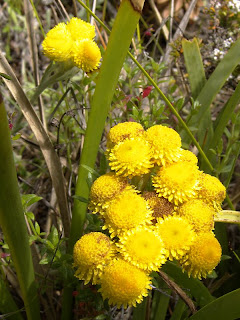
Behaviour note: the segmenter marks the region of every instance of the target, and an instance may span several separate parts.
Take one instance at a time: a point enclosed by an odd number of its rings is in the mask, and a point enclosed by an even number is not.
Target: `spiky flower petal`
[[[137,267],[147,271],[158,270],[166,261],[166,251],[162,240],[158,233],[154,231],[149,227],[142,226],[125,233],[119,237],[119,243],[116,245],[120,248],[120,252],[124,258],[126,260]]]
[[[86,72],[88,72],[93,71],[93,70],[98,68],[100,63],[101,57],[101,53],[99,48],[95,42],[93,40],[89,39],[82,39],[84,40],[79,40],[75,41],[72,50],[73,61],[76,66],[82,69]]]
[[[158,232],[164,243],[165,247],[169,254],[169,259],[171,260],[175,259],[179,259],[188,252],[194,240],[195,234],[190,223],[185,219],[177,216],[168,217],[163,219],[159,219],[156,225],[156,231]]]
[[[140,176],[149,172],[151,167],[154,165],[150,162],[151,156],[151,150],[148,144],[144,139],[138,138],[131,138],[118,143],[109,153],[109,165],[111,169],[116,171],[116,174],[131,178],[134,176]]]
[[[202,173],[201,174],[199,179],[199,183],[200,189],[197,194],[199,198],[200,198],[207,203],[211,205],[215,208],[216,212],[221,210],[221,204],[225,198],[226,196],[226,189],[224,185],[220,182],[220,180],[215,177],[208,174]]]
[[[186,218],[192,225],[195,231],[198,232],[210,232],[214,227],[214,210],[205,203],[203,201],[196,199],[192,199],[194,200],[190,200],[179,207],[179,209],[177,213],[182,217]]]
[[[150,207],[153,211],[153,217],[156,218],[161,218],[172,215],[174,211],[174,205],[171,203],[166,199],[162,197],[160,197],[153,191],[151,192],[147,191],[143,193],[143,196],[146,201],[147,200],[148,203]]]
[[[153,151],[153,162],[159,166],[164,165],[167,163],[171,163],[178,160],[180,156],[181,139],[179,134],[174,130],[165,126],[160,125],[156,125],[149,128],[146,132],[146,138],[150,145]]]
[[[109,152],[113,147],[117,144],[127,139],[140,137],[144,134],[144,130],[141,124],[136,122],[124,122],[118,124],[111,128],[108,134],[107,141],[107,148]]]
[[[108,299],[110,305],[117,305],[117,307],[122,307],[127,308],[127,306],[134,306],[142,301],[144,297],[148,295],[148,290],[151,289],[151,280],[148,274],[142,270],[136,267],[121,259],[114,259],[111,264],[106,267],[100,281],[101,287],[99,290],[101,293],[104,299]]]
[[[99,212],[100,214],[104,214],[105,210],[109,205],[109,202],[117,196],[121,194],[122,191],[126,189],[131,190],[135,192],[133,188],[129,185],[127,179],[123,177],[117,176],[114,172],[110,172],[110,173],[105,174],[96,179],[92,185],[90,192],[90,201],[89,208],[95,213]]]
[[[81,237],[76,243],[74,247],[73,253],[74,263],[73,265],[77,268],[75,276],[81,280],[84,280],[84,285],[91,281],[94,285],[97,283],[102,273],[105,266],[112,260],[114,255],[116,251],[115,246],[112,242],[109,237],[104,234],[100,232],[92,232]]]
[[[196,236],[195,240],[192,244],[190,250],[186,256],[180,262],[182,266],[183,270],[187,272],[189,276],[192,275],[193,277],[201,279],[202,277],[206,278],[208,274],[212,272],[215,267],[217,266],[220,261],[222,252],[221,247],[218,241],[212,232],[207,233],[201,233]]]
[[[72,52],[73,40],[70,33],[67,28],[66,24],[64,23],[60,23],[57,25],[48,32],[42,44],[43,50],[44,55],[45,55],[52,60],[62,62],[69,60],[71,57]]]
[[[74,17],[67,23],[67,29],[70,33],[73,40],[75,41],[77,40],[90,39],[92,40],[95,36],[95,27],[89,23],[78,18]]]
[[[181,162],[174,163],[165,167],[161,167],[157,174],[153,179],[153,185],[157,193],[161,196],[176,204],[182,203],[192,198],[196,197],[196,191],[198,190],[199,176],[199,171],[197,166],[192,164],[189,162],[183,162],[179,161]]]
[[[118,197],[109,203],[109,205],[104,216],[105,218],[105,225],[102,229],[107,229],[108,227],[110,233],[112,237],[126,231],[134,228],[140,225],[145,225],[146,223],[150,223],[152,210],[151,212],[146,201],[139,195],[128,190],[126,190]]]

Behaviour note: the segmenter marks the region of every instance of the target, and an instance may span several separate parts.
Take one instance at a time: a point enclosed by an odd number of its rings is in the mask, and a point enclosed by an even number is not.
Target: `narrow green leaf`
[[[22,204],[24,211],[26,211],[28,207],[37,202],[41,200],[43,198],[38,196],[37,196],[34,194],[26,194],[21,196]]]
[[[8,80],[12,80],[12,78],[6,74],[5,73],[1,73],[0,71],[0,76]]]
[[[146,311],[147,305],[147,298],[144,298],[143,302],[140,304],[139,304],[134,308],[133,309],[133,320],[145,320]]]
[[[171,316],[170,320],[179,320],[181,319],[183,314],[186,309],[186,306],[183,300],[179,299],[177,303]]]
[[[240,213],[239,211],[223,210],[219,212],[218,212],[214,218],[214,219],[216,222],[231,223],[240,224]]]
[[[207,305],[201,309],[199,311],[189,318],[189,320],[201,320],[205,319],[218,320],[235,320],[240,318],[240,289],[237,289],[215,300]]]
[[[162,270],[168,274],[183,290],[188,290],[191,294],[196,300],[198,305],[201,307],[207,304],[213,300],[214,298],[209,292],[207,288],[204,286],[202,282],[197,279],[195,279],[191,277],[189,278],[187,274],[182,272],[182,269],[175,264],[170,262],[167,262],[162,268]]]
[[[187,69],[189,80],[190,85],[193,99],[197,99],[196,98],[199,94],[204,86],[206,82],[205,72],[204,69],[201,56],[199,47],[198,42],[196,38],[195,38],[191,41],[189,41],[185,39],[182,40],[182,45],[185,63]]]

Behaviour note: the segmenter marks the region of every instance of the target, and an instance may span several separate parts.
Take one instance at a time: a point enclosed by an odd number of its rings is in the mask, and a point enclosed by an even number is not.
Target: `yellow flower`
[[[42,44],[43,50],[44,55],[45,55],[52,60],[62,62],[71,59],[71,52],[73,44],[73,41],[70,32],[69,32],[65,23],[60,23],[57,25],[52,29],[48,32]]]
[[[181,139],[179,134],[174,130],[165,126],[160,125],[156,125],[149,128],[146,132],[146,139],[150,144],[152,148],[153,152],[153,162],[159,166],[164,165],[167,163],[171,163],[178,160],[180,156]]]
[[[110,233],[112,237],[126,231],[134,228],[139,225],[143,225],[150,222],[151,216],[151,211],[148,206],[146,201],[139,195],[128,190],[126,190],[118,197],[110,202],[108,208],[107,208],[104,216],[105,220],[105,224],[103,230],[108,228]]]
[[[114,169],[117,175],[122,175],[122,176],[131,178],[134,176],[140,176],[149,172],[151,167],[153,166],[150,160],[151,158],[151,150],[147,142],[140,138],[131,138],[118,143],[109,153],[109,165],[113,171]]]
[[[180,162],[182,161],[169,165],[165,167],[161,167],[157,174],[153,179],[153,185],[157,193],[161,196],[168,199],[168,201],[175,203],[177,205],[186,201],[192,198],[196,197],[196,191],[198,190],[199,176],[199,171],[197,166],[192,164],[189,162]]]
[[[92,185],[90,192],[90,200],[89,209],[93,211],[93,213],[95,213],[99,212],[100,214],[104,214],[105,210],[109,205],[109,202],[117,196],[125,189],[132,190],[134,193],[135,191],[128,183],[127,179],[122,177],[117,176],[115,173],[111,172],[101,176],[97,179],[96,179]]]
[[[188,150],[181,149],[180,154],[179,162],[180,161],[186,161],[191,163],[195,165],[197,165],[198,161],[198,159],[194,153]]]
[[[124,258],[126,260],[139,268],[147,271],[158,270],[166,261],[166,251],[162,240],[160,236],[149,227],[142,226],[125,233],[119,237],[119,243],[116,245],[120,248],[120,252]]]
[[[199,181],[200,190],[198,192],[198,197],[201,198],[207,203],[211,205],[215,208],[216,212],[221,210],[221,204],[225,198],[226,196],[226,189],[224,185],[215,177],[208,174],[202,173],[201,173]]]
[[[141,124],[136,122],[124,122],[118,124],[111,128],[108,134],[107,141],[107,147],[108,151],[110,151],[109,149],[113,148],[114,146],[120,142],[124,141],[126,139],[141,137],[144,133],[144,130]]]
[[[182,205],[180,207],[177,213],[182,217],[186,218],[193,226],[194,230],[197,232],[210,232],[214,227],[214,210],[207,205],[207,204],[202,201],[197,199],[193,199],[186,202]]]
[[[94,70],[98,68],[100,63],[101,55],[100,49],[94,41],[90,39],[82,39],[84,40],[79,40],[75,41],[72,50],[73,61],[75,65],[79,68],[83,69],[85,72],[89,72]]]
[[[166,199],[162,197],[158,197],[158,195],[154,192],[149,192],[147,191],[143,193],[143,195],[144,199],[148,201],[149,206],[153,211],[153,212],[152,216],[155,218],[161,218],[172,215],[174,211],[174,205],[171,203]]]
[[[91,281],[94,285],[97,283],[102,273],[105,266],[112,260],[115,253],[115,247],[108,236],[100,232],[93,232],[83,236],[76,243],[74,247],[73,253],[74,263],[73,265],[77,268],[75,276],[81,280],[84,280],[84,285]]]
[[[158,232],[164,243],[165,247],[169,254],[169,259],[171,260],[175,259],[179,259],[188,252],[194,240],[195,234],[190,223],[185,219],[177,216],[168,217],[163,219],[159,219],[156,225],[156,231]]]
[[[95,36],[95,27],[89,23],[84,21],[78,18],[74,17],[67,23],[67,29],[70,33],[73,40],[75,41],[77,40],[90,39],[92,40]]]
[[[201,233],[197,235],[187,255],[182,259],[181,263],[183,270],[187,272],[189,276],[192,275],[193,277],[201,279],[202,277],[206,278],[208,274],[212,272],[215,267],[217,266],[220,261],[222,252],[221,247],[218,241],[212,232],[207,233]]]
[[[122,305],[125,309],[128,306],[136,306],[136,303],[140,303],[144,297],[148,295],[148,289],[151,289],[151,280],[148,274],[142,270],[141,270],[125,261],[121,259],[114,259],[111,264],[106,267],[100,281],[101,287],[99,290],[101,293],[104,299],[109,299],[109,305],[116,305],[120,308]]]

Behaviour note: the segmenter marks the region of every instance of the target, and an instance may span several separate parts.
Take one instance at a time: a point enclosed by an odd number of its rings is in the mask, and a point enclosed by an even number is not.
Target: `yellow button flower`
[[[198,159],[194,153],[188,150],[181,149],[180,154],[179,162],[180,161],[186,161],[191,163],[195,165],[197,165],[198,161]]]
[[[161,167],[157,174],[153,179],[153,185],[157,193],[161,196],[167,199],[177,205],[186,201],[191,198],[195,198],[197,194],[196,191],[200,188],[198,187],[199,181],[199,171],[197,166],[189,162],[183,162],[181,161],[176,163],[169,165],[165,167]]]
[[[195,234],[190,223],[185,219],[177,216],[168,217],[163,219],[159,219],[156,225],[156,230],[159,234],[163,241],[166,249],[168,251],[170,260],[176,259],[178,260],[189,251],[192,244],[194,240]]]
[[[151,280],[148,274],[142,270],[141,270],[125,261],[121,259],[115,259],[111,264],[106,267],[100,281],[101,287],[99,290],[101,293],[104,299],[108,299],[110,305],[116,305],[120,308],[122,305],[125,309],[129,306],[136,306],[137,303],[141,303],[144,297],[148,295],[148,289],[151,289]]]
[[[60,23],[57,25],[52,29],[48,32],[42,44],[43,50],[44,55],[45,55],[52,60],[62,62],[67,61],[71,59],[73,42],[70,32],[69,32],[65,23]]]
[[[160,125],[156,125],[149,128],[146,132],[146,138],[150,145],[152,149],[153,153],[153,162],[159,166],[164,165],[167,163],[171,163],[178,160],[180,156],[181,139],[179,134],[174,130],[165,126]]]
[[[109,202],[115,198],[116,196],[120,195],[122,191],[126,189],[131,190],[135,193],[135,191],[128,183],[127,179],[123,177],[118,176],[114,173],[112,172],[103,175],[96,179],[92,185],[90,193],[90,200],[89,209],[93,211],[93,213],[95,213],[99,212],[100,214],[104,214],[105,210],[109,205]]]
[[[120,252],[124,258],[126,260],[139,268],[147,271],[158,270],[166,261],[166,257],[167,251],[166,251],[162,240],[158,233],[154,231],[149,227],[142,227],[142,226],[125,233],[119,237],[119,243],[116,245],[120,248]]]
[[[143,136],[144,132],[144,130],[141,124],[136,122],[124,122],[118,124],[111,128],[108,134],[107,141],[107,148],[109,152],[114,146],[120,142],[124,141],[125,139],[136,138]]]
[[[103,230],[108,228],[110,233],[112,237],[126,231],[134,228],[140,225],[145,225],[146,223],[150,223],[152,217],[151,216],[152,211],[150,210],[146,201],[139,195],[128,190],[126,190],[118,197],[112,201],[110,203],[106,211],[104,216],[105,220],[105,224]]]
[[[188,253],[181,261],[182,269],[187,272],[189,276],[192,275],[193,277],[201,279],[202,277],[206,278],[208,274],[212,272],[215,267],[217,266],[220,261],[222,252],[221,247],[218,241],[212,232],[207,233],[201,233],[197,235]]]
[[[95,27],[89,23],[82,20],[78,18],[74,17],[67,23],[67,29],[70,33],[73,40],[75,41],[77,40],[90,39],[92,40],[95,36]]]
[[[226,189],[224,185],[220,182],[220,180],[215,177],[208,174],[203,173],[202,172],[200,176],[199,183],[200,189],[197,194],[199,198],[201,198],[207,203],[211,205],[215,208],[216,212],[221,210],[221,204],[225,198],[226,196]]]
[[[114,169],[117,175],[122,175],[122,176],[131,178],[135,176],[140,176],[148,173],[153,165],[150,160],[151,158],[151,150],[148,144],[144,139],[138,138],[131,138],[118,143],[114,147],[109,154],[109,165],[113,171]]]
[[[76,243],[74,247],[73,253],[74,265],[77,269],[75,275],[75,276],[81,280],[84,280],[84,285],[91,281],[94,285],[97,283],[102,273],[104,268],[113,258],[115,251],[115,247],[109,237],[104,234],[100,232],[92,232],[87,234],[80,238]]]
[[[180,216],[185,218],[191,223],[193,227],[196,232],[210,232],[214,227],[214,210],[205,203],[203,201],[196,199],[192,199],[194,200],[190,200],[179,207],[179,209],[177,212]]]
[[[76,66],[82,69],[86,72],[88,72],[93,71],[93,70],[98,68],[100,63],[101,57],[101,53],[99,48],[95,42],[93,40],[89,39],[84,39],[82,40],[78,40],[74,42],[72,50],[73,61]]]

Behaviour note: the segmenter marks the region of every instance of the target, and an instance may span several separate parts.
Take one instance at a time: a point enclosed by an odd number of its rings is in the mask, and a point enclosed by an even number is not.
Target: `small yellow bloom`
[[[57,25],[52,29],[48,32],[42,44],[43,50],[44,55],[45,55],[52,60],[62,62],[67,61],[71,58],[73,42],[70,32],[69,32],[65,23],[60,23]]]
[[[222,252],[221,247],[218,241],[212,232],[207,233],[201,233],[196,236],[195,240],[192,244],[189,252],[180,262],[183,268],[182,270],[187,272],[189,276],[192,275],[193,277],[201,279],[202,277],[206,278],[208,274],[212,272],[215,267],[217,266],[220,261]]]
[[[89,39],[82,39],[84,40],[79,40],[75,41],[72,50],[73,61],[76,66],[82,69],[86,72],[88,72],[93,71],[93,70],[98,68],[100,63],[101,57],[101,53],[99,48],[95,42],[93,40]]]
[[[92,40],[95,36],[95,27],[89,23],[84,21],[78,18],[74,17],[67,23],[67,29],[70,33],[73,40],[75,41],[77,40],[90,39]]]
[[[105,210],[109,205],[109,202],[116,197],[121,194],[122,191],[126,189],[131,190],[135,193],[135,191],[128,183],[127,179],[116,175],[115,173],[111,172],[101,176],[97,179],[96,179],[92,185],[90,193],[90,200],[89,209],[93,211],[93,213],[95,213],[99,212],[100,214],[104,214]]]
[[[117,175],[122,175],[122,176],[131,178],[135,176],[140,176],[148,173],[153,165],[150,160],[151,158],[151,150],[148,144],[144,139],[138,138],[131,138],[118,143],[114,147],[109,154],[109,165],[113,171],[114,169]]]
[[[200,188],[198,187],[199,181],[199,171],[197,166],[189,162],[181,162],[174,163],[164,167],[161,167],[157,174],[153,179],[153,185],[157,193],[161,196],[165,198],[177,205],[186,201],[191,198],[195,198],[197,194],[196,191]]]
[[[107,208],[104,216],[105,220],[105,224],[103,230],[108,228],[110,233],[112,237],[128,230],[135,228],[139,225],[145,225],[146,223],[150,223],[151,218],[151,211],[148,206],[147,202],[138,194],[134,193],[130,190],[126,190],[119,196],[115,199],[110,202],[108,208]]]
[[[159,166],[174,162],[178,160],[180,156],[181,139],[179,134],[174,130],[165,126],[160,125],[156,125],[149,128],[146,132],[146,138],[150,145],[152,149],[153,153],[152,158],[154,159],[151,161]]]
[[[202,201],[197,199],[193,199],[186,202],[182,205],[180,206],[178,211],[177,213],[182,217],[186,218],[191,224],[196,232],[210,232],[214,227],[214,210],[205,203]]]
[[[98,291],[102,293],[103,299],[109,299],[109,305],[116,305],[120,308],[122,305],[125,309],[129,306],[136,306],[136,303],[142,302],[143,298],[148,295],[148,289],[151,289],[151,280],[149,275],[145,272],[132,265],[125,261],[121,259],[114,259],[111,264],[106,267],[100,281],[101,287]]]
[[[165,217],[170,216],[173,214],[174,210],[174,205],[171,203],[166,199],[162,197],[159,197],[154,191],[152,192],[145,191],[143,194],[144,199],[147,200],[148,203],[150,208],[153,210],[153,214],[152,214],[154,218],[161,218]]]
[[[149,227],[142,226],[125,233],[119,237],[119,243],[116,245],[120,248],[120,252],[124,258],[126,260],[139,268],[147,271],[158,270],[166,261],[166,251],[162,240],[158,233],[154,231]]]
[[[226,196],[226,189],[224,185],[220,182],[220,180],[215,177],[208,174],[202,173],[201,173],[199,181],[200,190],[198,191],[197,196],[207,203],[211,205],[215,208],[216,212],[221,210],[221,204],[225,198]]]
[[[111,128],[108,134],[107,141],[107,148],[109,152],[116,144],[117,144],[127,139],[140,137],[144,135],[144,130],[141,124],[136,122],[124,122],[118,124]]]
[[[188,220],[177,216],[168,217],[163,219],[159,219],[156,225],[156,230],[159,234],[163,241],[166,249],[168,251],[170,260],[176,259],[178,260],[188,252],[194,240],[195,234]]]
[[[197,165],[198,161],[198,159],[194,153],[188,150],[181,149],[180,154],[179,162],[180,161],[186,161],[191,163],[195,165]]]
[[[109,237],[104,234],[100,232],[92,232],[81,237],[76,243],[73,251],[74,265],[77,269],[75,276],[81,280],[84,280],[84,285],[91,281],[94,285],[97,283],[102,273],[105,266],[112,260],[115,253],[115,247]]]

